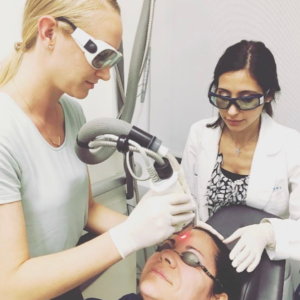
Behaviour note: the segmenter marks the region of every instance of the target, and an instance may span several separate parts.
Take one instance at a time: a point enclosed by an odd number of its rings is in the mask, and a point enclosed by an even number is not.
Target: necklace
[[[245,147],[245,146],[251,142],[259,136],[259,133],[251,139],[248,141],[243,145],[239,147],[236,146],[235,142],[232,137],[229,131],[228,129],[228,133],[230,137],[236,148],[235,150],[236,154],[236,155],[238,158],[241,152],[241,149]]]
[[[25,100],[25,99],[22,95],[20,91],[16,85],[12,79],[12,81],[14,86],[21,98],[26,105],[29,111],[31,116],[40,124],[47,136],[49,141],[55,146],[60,147],[61,145],[61,138],[59,134],[59,132],[57,136],[54,136],[50,137],[43,124],[39,119],[34,116],[31,110],[29,105],[28,104]],[[56,118],[56,124],[58,119],[58,114],[56,109],[55,108]]]

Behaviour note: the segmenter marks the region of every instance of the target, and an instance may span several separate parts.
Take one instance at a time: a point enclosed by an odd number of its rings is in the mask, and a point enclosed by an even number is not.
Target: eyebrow
[[[237,93],[240,94],[247,93],[262,94],[260,92],[249,90],[244,90]],[[231,92],[223,88],[217,88],[217,90],[219,90],[227,92],[231,94]]]

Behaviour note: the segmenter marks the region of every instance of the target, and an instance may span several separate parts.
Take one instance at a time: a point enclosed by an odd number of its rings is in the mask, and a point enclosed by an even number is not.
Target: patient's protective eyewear
[[[251,110],[256,108],[264,104],[265,100],[264,95],[262,94],[252,94],[248,96],[239,97],[235,98],[232,98],[228,96],[223,96],[211,91],[211,87],[208,96],[209,100],[212,105],[220,109],[228,109],[231,105],[235,105],[239,110]]]
[[[84,53],[88,62],[93,68],[99,70],[108,67],[112,67],[118,63],[122,59],[122,54],[115,49],[111,46],[103,41],[94,39],[94,38],[73,24],[71,21],[64,17],[57,17],[56,20],[64,22],[69,24],[73,28],[74,32],[71,34],[75,41]]]
[[[199,267],[203,270],[206,275],[208,276],[215,282],[223,289],[225,289],[224,288],[220,281],[210,273],[206,267],[200,262],[196,254],[190,251],[186,251],[182,253],[177,252],[176,250],[172,249],[172,246],[168,243],[162,243],[164,244],[158,246],[156,250],[158,252],[160,252],[166,249],[169,249],[173,251],[179,255],[183,262],[189,266],[196,268]]]

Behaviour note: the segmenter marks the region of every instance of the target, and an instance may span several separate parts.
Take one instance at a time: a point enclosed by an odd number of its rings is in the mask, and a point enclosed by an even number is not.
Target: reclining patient
[[[174,235],[159,245],[156,252],[148,259],[141,275],[139,288],[140,290],[140,295],[130,294],[123,297],[119,300],[136,300],[140,299],[147,300],[209,300],[217,299],[222,300],[236,300],[239,287],[237,278],[237,274],[232,266],[229,257],[229,251],[226,246],[216,237],[210,233],[200,228],[195,228],[183,236]],[[96,300],[91,298],[87,300]]]

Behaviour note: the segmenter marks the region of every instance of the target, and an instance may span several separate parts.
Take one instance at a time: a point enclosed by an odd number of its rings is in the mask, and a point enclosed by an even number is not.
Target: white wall
[[[14,43],[20,41],[21,41],[21,26],[23,10],[24,5],[26,1],[24,0],[14,0],[16,1],[11,0],[9,3],[4,1],[0,2],[0,36],[1,40],[0,57],[0,61],[7,55],[12,51],[14,51]]]
[[[159,135],[172,150],[180,156],[182,152],[190,126],[196,121],[211,116],[213,113],[207,97],[207,90],[213,75],[213,71],[218,59],[227,47],[243,39],[262,40],[273,53],[277,62],[279,80],[282,90],[282,94],[278,102],[275,119],[288,126],[293,127],[300,131],[300,123],[299,119],[300,109],[298,102],[298,86],[300,79],[300,40],[299,36],[300,22],[299,16],[300,6],[299,0],[282,1],[278,0],[265,0],[261,1],[251,0],[196,0],[166,0],[157,1],[153,35],[153,40],[151,84],[151,104],[150,129],[154,134]]]

